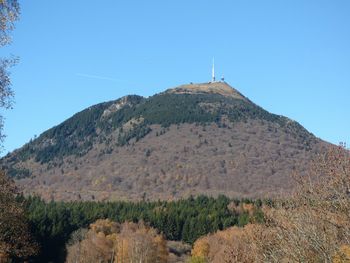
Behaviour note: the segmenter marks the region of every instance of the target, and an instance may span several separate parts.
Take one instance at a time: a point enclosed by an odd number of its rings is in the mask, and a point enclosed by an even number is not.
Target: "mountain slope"
[[[293,185],[289,175],[293,172],[304,172],[311,159],[327,145],[315,137],[296,122],[282,116],[269,113],[255,104],[224,82],[183,85],[148,98],[134,95],[90,107],[76,114],[69,119],[45,132],[37,138],[2,159],[2,165],[24,188],[27,193],[40,193],[44,198],[69,199],[137,199],[143,198],[162,199],[180,198],[192,194],[204,193],[214,195],[223,193],[231,196],[262,197],[290,190]]]

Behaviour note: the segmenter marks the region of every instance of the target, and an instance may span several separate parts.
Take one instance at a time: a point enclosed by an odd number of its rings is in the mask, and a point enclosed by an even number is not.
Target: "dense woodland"
[[[26,208],[28,212],[28,217],[32,227],[34,235],[41,246],[41,252],[37,259],[45,261],[61,259],[65,258],[65,245],[73,232],[81,228],[86,228],[92,223],[99,219],[109,219],[113,221],[121,223],[126,222],[137,222],[142,221],[161,232],[167,240],[173,240],[182,241],[192,244],[195,240],[204,235],[224,229],[234,225],[243,226],[250,222],[260,222],[264,219],[260,209],[262,201],[242,200],[231,200],[224,196],[216,198],[212,198],[204,196],[183,200],[170,202],[161,201],[155,202],[140,202],[136,203],[128,202],[53,202],[46,203],[37,197],[31,197],[25,200]],[[245,204],[253,204],[256,209],[245,210],[241,208]]]

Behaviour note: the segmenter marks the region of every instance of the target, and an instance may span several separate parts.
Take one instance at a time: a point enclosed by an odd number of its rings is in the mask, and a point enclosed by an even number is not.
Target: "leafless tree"
[[[251,224],[241,228],[234,227],[202,238],[196,241],[192,253],[194,258],[201,258],[209,262],[225,262],[229,263],[240,262],[291,262],[332,263],[350,262],[350,152],[343,147],[331,147],[328,152],[318,158],[312,165],[307,176],[294,175],[298,186],[295,193],[288,198],[274,200],[273,205],[264,207],[265,223],[261,224]]]
[[[275,238],[279,241],[277,246],[265,252],[267,257],[274,256],[277,260],[269,260],[272,262],[280,262],[280,258],[294,262],[333,262],[335,257],[350,257],[342,252],[350,247],[350,152],[342,147],[337,148],[332,148],[325,154],[321,156],[314,163],[308,175],[296,177],[298,184],[298,188],[294,195],[291,199],[277,202],[275,207],[266,210],[267,225],[276,230]]]
[[[14,27],[14,23],[18,20],[20,12],[19,4],[17,0],[0,0],[0,48],[11,43],[11,39],[10,34]],[[17,62],[17,58],[0,58],[0,108],[10,108],[13,103],[13,96],[14,94],[11,88],[11,82],[9,68]],[[3,140],[3,135],[2,131],[3,125],[3,118],[4,117],[0,116],[0,139]]]

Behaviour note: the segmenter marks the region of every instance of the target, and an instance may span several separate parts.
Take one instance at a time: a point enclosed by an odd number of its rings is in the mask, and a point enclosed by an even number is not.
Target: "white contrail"
[[[76,73],[76,76],[78,76],[82,77],[95,79],[106,80],[116,82],[123,82],[123,81],[118,79],[109,77],[94,75],[82,73]]]

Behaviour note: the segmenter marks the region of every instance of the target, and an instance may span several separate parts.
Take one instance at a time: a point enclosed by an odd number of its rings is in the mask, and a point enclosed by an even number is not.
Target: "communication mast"
[[[212,71],[212,82],[215,82],[215,68],[214,59],[213,57]]]

